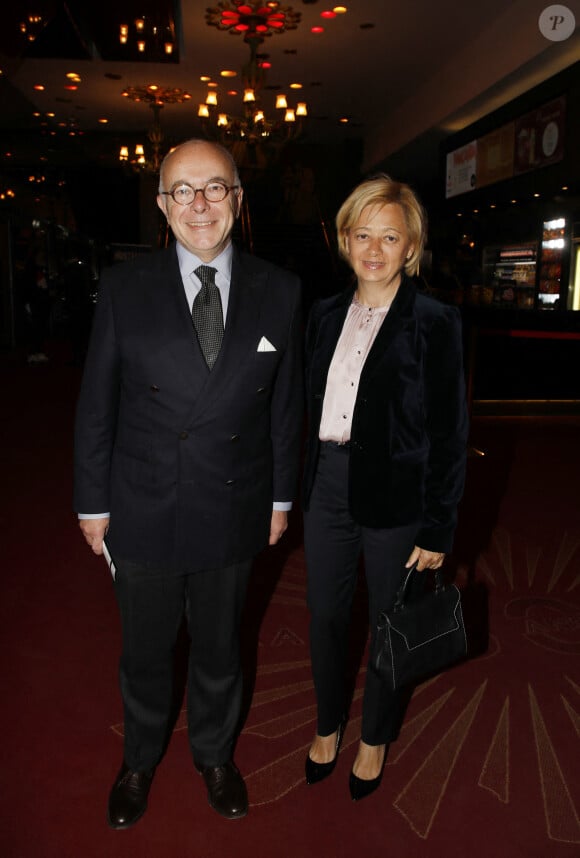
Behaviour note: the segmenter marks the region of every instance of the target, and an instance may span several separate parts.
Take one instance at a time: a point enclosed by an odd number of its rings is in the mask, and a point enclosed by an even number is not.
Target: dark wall
[[[68,174],[67,183],[70,200],[77,226],[77,231],[105,244],[114,243],[138,243],[140,234],[139,189],[139,177],[117,168],[91,167],[83,170],[77,169]]]

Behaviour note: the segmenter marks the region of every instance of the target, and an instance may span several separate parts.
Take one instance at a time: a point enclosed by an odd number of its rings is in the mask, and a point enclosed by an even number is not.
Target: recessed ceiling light
[[[295,83],[291,83],[290,86],[291,89],[302,89],[303,87],[304,86],[300,83],[296,82]]]
[[[345,14],[348,11],[346,6],[344,6],[338,5],[333,8],[333,10],[337,15],[341,14]]]
[[[35,84],[33,88],[37,91],[44,91],[45,89],[44,85],[39,84]]]
[[[99,118],[98,121],[99,124],[108,124],[109,120],[106,118]]]
[[[220,76],[224,77],[225,78],[232,78],[236,76],[237,72],[233,70],[230,70],[227,69],[220,71]]]

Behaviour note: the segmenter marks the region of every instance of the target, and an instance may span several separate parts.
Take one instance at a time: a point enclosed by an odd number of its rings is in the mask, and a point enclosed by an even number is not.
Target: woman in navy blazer
[[[426,237],[426,216],[411,188],[381,174],[362,182],[343,203],[336,220],[340,253],[354,271],[355,284],[343,293],[320,301],[312,307],[306,334],[306,378],[309,420],[303,492],[312,667],[318,707],[317,733],[306,760],[306,782],[315,783],[330,775],[335,766],[345,722],[346,705],[344,684],[350,616],[359,559],[363,554],[369,599],[369,623],[373,635],[379,611],[391,606],[405,570],[416,562],[418,570],[439,568],[452,546],[457,506],[463,490],[468,425],[463,373],[461,328],[458,310],[418,292],[411,278],[417,273]],[[393,692],[369,669],[365,683],[360,743],[348,783],[353,801],[366,797],[379,786],[389,743],[397,737],[409,694]]]

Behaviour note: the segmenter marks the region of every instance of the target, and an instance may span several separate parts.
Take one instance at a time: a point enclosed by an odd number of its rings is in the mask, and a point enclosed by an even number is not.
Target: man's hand
[[[104,518],[90,519],[83,519],[79,520],[79,525],[82,532],[87,543],[95,554],[102,555],[103,551],[103,540],[108,530],[110,520],[108,516]]]
[[[273,510],[272,515],[269,541],[269,545],[276,545],[288,527],[288,513],[285,511]]]
[[[417,561],[417,571],[422,571],[425,569],[437,569],[441,567],[445,557],[445,553],[439,553],[426,550],[419,547],[415,546],[408,560],[405,564],[406,568],[410,568]]]

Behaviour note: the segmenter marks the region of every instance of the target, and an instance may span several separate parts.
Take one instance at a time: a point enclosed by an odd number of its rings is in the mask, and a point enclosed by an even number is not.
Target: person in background
[[[35,260],[26,266],[25,277],[25,301],[24,306],[27,330],[27,363],[31,365],[46,364],[49,359],[46,353],[46,345],[49,334],[52,302],[46,268],[39,262]]]
[[[426,214],[411,188],[381,173],[356,187],[340,208],[336,220],[339,250],[354,272],[354,284],[343,293],[321,300],[311,309],[306,332],[306,369],[308,428],[303,487],[305,549],[308,574],[311,658],[318,711],[317,732],[306,759],[306,780],[310,785],[330,776],[335,766],[346,718],[345,681],[349,622],[359,559],[363,554],[368,593],[369,624],[374,637],[379,612],[391,606],[406,570],[416,563],[418,570],[439,568],[452,546],[457,506],[463,491],[468,424],[462,362],[462,344],[459,311],[419,292],[411,278],[417,272],[426,237]],[[350,794],[356,802],[379,787],[389,743],[397,738],[409,693],[392,691],[372,670],[366,671],[360,743],[349,780]]]
[[[302,351],[299,278],[235,248],[230,239],[243,196],[236,165],[226,149],[204,140],[190,140],[171,150],[162,163],[157,201],[176,239],[167,249],[109,268],[102,276],[77,410],[75,437],[75,508],[85,540],[95,554],[108,551],[116,573],[114,585],[121,616],[123,642],[119,679],[124,705],[124,759],[109,796],[108,821],[111,828],[129,828],[144,814],[154,774],[168,740],[172,717],[173,650],[183,614],[187,617],[190,640],[187,699],[188,735],[194,763],[206,784],[210,806],[229,820],[244,816],[249,808],[245,783],[233,760],[234,739],[239,726],[242,689],[238,631],[252,559],[266,544],[275,545],[285,532],[296,481],[302,430]]]

